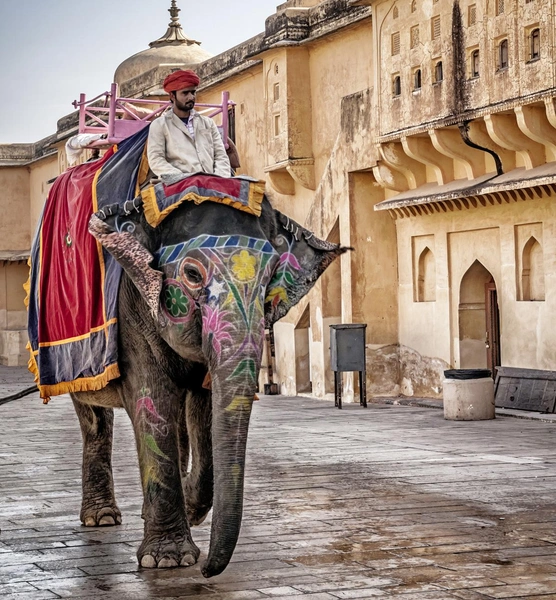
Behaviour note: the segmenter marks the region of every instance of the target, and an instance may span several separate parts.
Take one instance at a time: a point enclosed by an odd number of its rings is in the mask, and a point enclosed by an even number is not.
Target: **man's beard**
[[[191,101],[184,103],[182,103],[176,100],[175,104],[179,111],[190,112],[194,107],[194,103],[195,102]]]

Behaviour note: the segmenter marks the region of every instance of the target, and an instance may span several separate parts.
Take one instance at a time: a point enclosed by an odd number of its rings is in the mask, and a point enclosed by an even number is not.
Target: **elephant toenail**
[[[96,526],[96,522],[94,518],[92,517],[86,517],[84,521],[84,525],[87,527],[94,527]]]
[[[185,554],[180,563],[180,566],[191,566],[195,564],[196,560],[193,555],[189,554]]]
[[[178,566],[178,564],[176,560],[171,558],[164,558],[159,561],[158,566],[160,568],[173,568]]]
[[[152,568],[156,568],[156,562],[153,556],[149,555],[146,555],[142,557],[141,561],[141,565],[142,567],[151,569]]]
[[[114,518],[111,516],[106,515],[101,518],[99,522],[99,526],[112,526],[116,524]]]

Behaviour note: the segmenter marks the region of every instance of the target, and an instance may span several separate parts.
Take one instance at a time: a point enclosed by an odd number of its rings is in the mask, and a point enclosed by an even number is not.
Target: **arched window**
[[[399,11],[397,6],[395,6],[393,10],[393,18],[396,19],[399,17]]]
[[[421,88],[422,82],[422,78],[421,69],[416,69],[414,72],[414,90],[420,90]]]
[[[470,60],[470,77],[473,78],[479,77],[479,66],[480,64],[479,60],[480,54],[478,48],[471,53]]]
[[[506,69],[509,63],[508,60],[508,40],[504,38],[500,43],[498,47],[498,70]]]
[[[416,12],[417,6],[416,0],[413,0],[411,4],[411,13],[412,13]]]
[[[392,93],[394,97],[400,96],[401,94],[401,80],[399,75],[395,75],[393,79],[392,89]]]
[[[438,61],[436,64],[434,69],[435,83],[438,83],[443,81],[443,68],[442,61]]]
[[[434,256],[431,250],[426,246],[419,257],[418,268],[417,302],[434,302],[436,299],[436,272]]]
[[[530,60],[535,60],[540,58],[540,29],[535,27],[530,33]]]
[[[523,250],[522,261],[522,272],[521,276],[522,290],[522,300],[527,301],[541,301],[545,300],[545,289],[544,262],[542,246],[535,237],[531,237],[525,245]]]

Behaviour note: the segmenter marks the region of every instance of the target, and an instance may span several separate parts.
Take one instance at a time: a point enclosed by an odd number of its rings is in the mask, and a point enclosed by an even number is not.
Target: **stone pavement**
[[[415,406],[373,404],[366,410],[350,404],[340,413],[331,403],[304,398],[264,397],[255,405],[249,443],[245,511],[241,537],[230,567],[220,576],[206,581],[198,568],[157,571],[139,570],[134,556],[142,535],[141,496],[134,443],[126,415],[118,411],[115,447],[115,483],[124,524],[114,528],[86,529],[79,524],[81,440],[70,400],[62,396],[44,408],[36,394],[0,407],[0,599],[13,598],[32,600],[52,598],[117,599],[200,598],[206,600],[285,600],[297,596],[313,600],[364,599],[430,600],[507,598],[556,599],[556,427],[551,423],[502,417],[487,422],[446,422],[441,411]],[[0,368],[0,398],[30,385],[31,381],[22,369]],[[205,554],[210,520],[192,533]]]

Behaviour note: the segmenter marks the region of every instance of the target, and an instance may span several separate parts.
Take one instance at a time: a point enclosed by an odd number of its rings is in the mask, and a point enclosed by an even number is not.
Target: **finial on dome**
[[[196,44],[200,45],[200,43],[186,36],[183,31],[178,16],[181,10],[177,5],[177,0],[171,0],[171,6],[168,10],[171,16],[171,20],[169,24],[167,32],[160,38],[154,41],[149,44],[150,47],[168,45],[186,44],[189,45]]]

